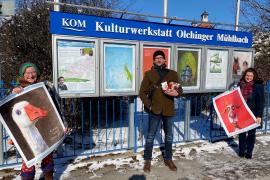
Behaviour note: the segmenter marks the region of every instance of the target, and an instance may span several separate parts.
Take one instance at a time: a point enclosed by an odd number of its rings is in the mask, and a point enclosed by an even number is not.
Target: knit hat
[[[20,67],[20,70],[19,71],[20,77],[23,77],[25,72],[26,68],[31,67],[32,67],[36,70],[37,74],[38,75],[39,75],[39,71],[38,67],[34,64],[29,62],[25,62],[27,63],[23,63]]]
[[[156,56],[160,55],[163,56],[164,60],[165,59],[165,55],[163,51],[159,50],[158,50],[154,52],[153,56],[153,60],[154,60]]]

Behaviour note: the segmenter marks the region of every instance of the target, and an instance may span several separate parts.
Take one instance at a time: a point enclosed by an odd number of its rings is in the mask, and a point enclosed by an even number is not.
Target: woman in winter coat
[[[20,68],[20,75],[19,82],[20,86],[13,89],[11,93],[17,94],[22,92],[24,88],[30,85],[40,82],[40,74],[38,69],[36,65],[32,63],[27,62],[27,63],[22,64]],[[53,178],[54,167],[53,152],[46,157],[42,160],[41,165],[42,170],[45,178],[45,180],[52,180]],[[35,166],[29,167],[28,168],[23,160],[20,176],[21,174],[21,178],[25,180],[29,180],[34,179],[35,173]],[[58,101],[57,94],[55,91],[55,89],[50,82],[46,81],[47,82],[44,82],[57,108],[59,113],[61,114],[61,111],[59,111],[59,105]],[[67,132],[67,128],[63,130],[65,130],[66,134]],[[66,122],[64,122],[64,123],[66,127]]]
[[[248,68],[243,74],[239,84],[241,91],[242,94],[248,106],[256,118],[258,125],[262,123],[261,119],[262,119],[264,104],[264,90],[263,81],[258,79],[258,75],[255,69],[253,68]],[[254,147],[256,136],[256,128],[240,134],[239,135],[239,155],[240,157],[244,157],[251,160]]]

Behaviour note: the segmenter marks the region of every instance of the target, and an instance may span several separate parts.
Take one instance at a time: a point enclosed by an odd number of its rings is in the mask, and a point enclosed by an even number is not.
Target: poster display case
[[[207,49],[206,54],[206,59],[205,78],[205,89],[210,91],[213,90],[219,89],[221,90],[225,90],[227,86],[227,78],[228,70],[227,72],[228,66],[229,50],[225,49]]]
[[[101,76],[101,96],[110,96],[131,95],[136,95],[138,92],[138,62],[135,60],[137,59],[138,43],[127,42],[107,41],[102,41],[102,52],[101,69],[102,67]]]
[[[180,81],[183,88],[183,90],[199,90],[200,86],[200,82],[201,62],[201,51],[203,51],[199,48],[193,47],[189,48],[183,47],[178,47],[177,50],[177,72],[179,76]]]
[[[234,49],[232,54],[231,67],[232,77],[232,81],[237,82],[239,81],[242,76],[242,75],[247,68],[253,67],[254,59],[254,50],[250,49]]]
[[[55,47],[54,58],[54,65],[55,69],[54,78],[55,85],[61,97],[87,97],[98,96],[99,94],[98,90],[99,84],[97,56],[97,41],[93,39],[85,38],[70,37],[58,36],[54,36],[53,46]]]

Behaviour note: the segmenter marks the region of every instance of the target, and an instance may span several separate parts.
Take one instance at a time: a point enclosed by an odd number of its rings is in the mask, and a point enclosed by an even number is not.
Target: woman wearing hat
[[[31,63],[28,62],[21,65],[20,70],[20,76],[18,80],[20,85],[20,86],[13,89],[12,92],[13,93],[17,94],[22,92],[24,88],[35,83],[40,82],[40,74],[39,70],[35,64]],[[53,155],[52,153],[46,157],[42,160],[41,167],[44,174],[45,180],[49,180],[53,179],[54,166]],[[21,174],[22,179],[27,180],[34,179],[35,173],[35,166],[29,167],[28,168],[23,160],[20,176]],[[52,97],[57,108],[60,104],[56,103],[56,98],[52,96]],[[48,89],[51,95],[52,95],[52,88]],[[61,115],[61,111],[59,111],[59,107],[58,107],[58,110]],[[44,84],[48,85],[48,82]],[[56,93],[54,93],[55,97]]]

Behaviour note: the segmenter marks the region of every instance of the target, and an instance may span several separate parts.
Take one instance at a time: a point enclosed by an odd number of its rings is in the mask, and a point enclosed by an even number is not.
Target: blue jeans
[[[165,133],[165,160],[172,160],[172,147],[173,137],[172,130],[173,120],[171,116],[170,117],[161,115],[156,115],[152,113],[149,113],[149,119],[148,132],[145,144],[144,156],[144,160],[151,160],[152,158],[152,154],[153,144],[156,133],[157,133],[160,122],[162,121],[163,125],[163,129]]]

